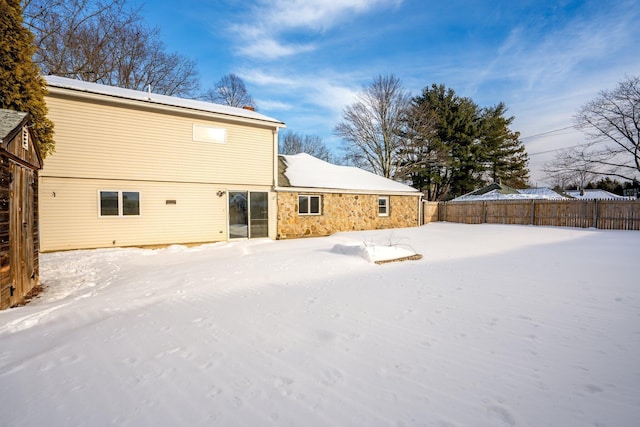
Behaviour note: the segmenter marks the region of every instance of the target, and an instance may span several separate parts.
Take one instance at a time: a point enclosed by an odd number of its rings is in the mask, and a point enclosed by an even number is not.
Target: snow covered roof
[[[608,199],[610,200],[614,199],[625,200],[633,200],[633,198],[622,196],[600,189],[586,189],[584,190],[569,190],[565,191],[566,194],[577,199],[590,199],[588,200],[597,199],[604,200]]]
[[[280,178],[279,186],[284,187],[313,188],[328,190],[356,190],[370,192],[403,193],[412,193],[419,196],[419,191],[409,186],[355,167],[334,165],[304,153],[292,155],[280,155]]]
[[[198,100],[188,99],[116,87],[56,76],[46,76],[44,77],[49,87],[68,89],[83,92],[110,96],[118,98],[176,107],[179,107],[231,116],[239,117],[273,123],[279,126],[283,126],[285,124],[278,120],[251,110],[212,103]]]
[[[535,195],[537,198],[544,199],[555,200],[564,199],[568,198],[555,191],[549,188],[545,187],[540,187],[538,188],[534,188],[518,189],[517,191],[521,194]]]
[[[458,197],[451,201],[460,201],[513,200],[542,199],[549,200],[568,199],[550,188],[538,188],[516,189],[502,184],[494,183],[482,188]]]

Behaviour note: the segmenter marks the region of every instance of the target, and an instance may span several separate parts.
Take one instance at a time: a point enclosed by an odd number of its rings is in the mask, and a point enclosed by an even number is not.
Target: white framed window
[[[387,196],[379,196],[378,199],[378,216],[389,216],[389,197]]]
[[[220,143],[226,143],[226,129],[222,128],[203,125],[193,124],[193,141],[201,142]]]
[[[321,195],[298,195],[298,209],[299,215],[321,215]]]
[[[100,190],[98,195],[99,199],[99,217],[106,217],[115,216],[119,217],[126,216],[140,216],[140,192],[136,191]]]

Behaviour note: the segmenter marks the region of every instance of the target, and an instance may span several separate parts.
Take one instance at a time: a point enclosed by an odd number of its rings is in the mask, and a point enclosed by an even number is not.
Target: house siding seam
[[[326,236],[337,232],[412,227],[419,225],[419,196],[389,196],[390,204],[389,216],[378,216],[378,195],[368,194],[333,193],[311,192],[278,192],[278,230],[277,235],[279,239],[306,237]],[[322,195],[322,215],[298,215],[298,196],[302,195]]]

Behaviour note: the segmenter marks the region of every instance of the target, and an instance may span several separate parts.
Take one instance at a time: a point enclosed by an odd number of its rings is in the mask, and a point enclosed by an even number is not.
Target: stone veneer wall
[[[418,226],[418,210],[419,196],[389,196],[390,212],[389,216],[385,217],[378,216],[378,195],[333,193],[291,192],[279,192],[277,197],[278,201],[278,239],[318,236],[326,236],[336,232],[345,231],[380,229],[409,227]],[[322,196],[322,215],[298,215],[298,198],[299,194]]]

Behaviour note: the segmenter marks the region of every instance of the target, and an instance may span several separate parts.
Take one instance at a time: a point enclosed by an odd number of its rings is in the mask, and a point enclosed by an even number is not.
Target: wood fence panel
[[[632,230],[640,230],[640,200],[514,200],[493,201],[438,202],[437,217],[439,221],[444,221],[471,224],[489,223],[494,224],[512,224],[546,226]],[[433,202],[429,202],[429,209],[433,209]]]
[[[440,217],[440,221],[445,221],[470,224],[479,224],[483,222],[483,212],[482,205],[475,202],[458,202],[456,203],[445,203],[441,209],[439,209]]]
[[[588,228],[593,226],[593,208],[594,202],[581,200],[570,201],[560,200],[535,200],[534,225]]]
[[[425,201],[423,204],[423,219],[422,223],[425,224],[438,221],[438,211],[439,203],[435,202]]]
[[[597,216],[598,222],[597,227],[603,229],[636,230],[640,230],[640,201],[612,201],[606,200],[604,201],[598,201],[597,208]]]
[[[527,225],[531,223],[531,203],[528,201],[501,201],[497,203],[490,201],[483,202],[485,213],[485,222],[495,224],[512,224]]]

